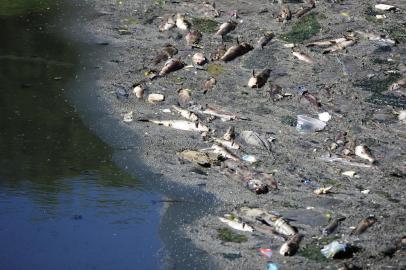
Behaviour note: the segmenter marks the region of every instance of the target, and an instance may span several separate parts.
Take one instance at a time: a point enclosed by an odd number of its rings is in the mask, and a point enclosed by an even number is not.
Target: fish
[[[181,108],[175,105],[173,105],[172,108],[176,111],[183,117],[188,120],[195,122],[199,120],[198,116],[194,113],[188,110],[184,109]]]
[[[178,103],[181,107],[185,107],[188,106],[188,105],[191,100],[191,90],[187,88],[182,88],[177,91],[178,95]]]
[[[280,11],[277,17],[277,21],[280,22],[284,22],[291,19],[291,15],[292,15],[290,10],[288,6],[283,6]]]
[[[222,37],[235,29],[237,25],[237,22],[230,20],[229,21],[222,24],[220,26],[218,30],[215,34],[216,36],[220,36]]]
[[[174,58],[170,59],[166,62],[165,62],[164,66],[160,72],[159,71],[159,76],[163,76],[170,73],[183,68],[185,65],[186,64],[179,59],[172,59]]]
[[[211,157],[209,154],[204,152],[192,150],[183,150],[185,151],[177,152],[177,156],[182,159],[193,163],[203,167],[210,167],[213,163],[217,163],[218,162],[218,158]]]
[[[215,78],[211,77],[212,78],[207,79],[203,85],[203,94],[205,94],[209,91],[213,89],[217,82]]]
[[[406,96],[406,90],[405,92],[406,84],[406,77],[404,77],[400,79],[393,83],[389,86],[387,91],[384,92],[384,94],[388,94],[390,93],[394,94],[398,96]],[[403,88],[403,92],[402,90]]]
[[[257,179],[251,179],[245,182],[245,187],[251,191],[259,195],[260,194],[265,194],[269,192],[269,190],[268,185],[265,184],[261,181]]]
[[[236,135],[235,134],[235,128],[232,126],[230,126],[227,130],[225,134],[223,135],[223,139],[228,141],[232,141],[235,140]]]
[[[397,42],[397,41],[390,38],[386,35],[382,34],[378,34],[367,32],[359,31],[355,31],[358,35],[371,41],[375,41],[387,44],[393,46],[395,46]]]
[[[307,2],[308,6],[302,6],[300,10],[295,13],[295,15],[298,19],[299,18],[303,16],[309,12],[317,6],[315,6],[315,2],[314,0],[310,0],[308,1]]]
[[[259,48],[263,49],[274,37],[275,36],[274,33],[269,31],[270,32],[267,32],[259,39],[257,43]]]
[[[369,168],[373,167],[373,165],[361,163],[355,162],[350,161],[344,158],[340,157],[336,155],[331,155],[333,156],[326,155],[328,156],[323,156],[319,158],[319,159],[324,161],[333,163],[336,162],[342,163],[344,165],[354,166],[356,167]]]
[[[182,14],[178,13],[177,15],[176,13],[176,27],[182,30],[186,31],[190,29],[191,24],[186,18],[184,14]]]
[[[334,45],[325,49],[322,53],[325,54],[332,52],[334,52],[345,49],[346,48],[355,44],[356,42],[357,41],[353,39],[350,39],[337,43]]]
[[[298,232],[283,218],[281,217],[277,219],[273,224],[274,227],[277,232],[283,235],[290,236],[294,235]]]
[[[176,25],[176,21],[175,23],[174,17],[175,16],[171,15],[164,19],[164,20],[159,26],[159,31],[162,32],[167,31],[175,27]]]
[[[225,158],[230,159],[234,161],[241,161],[241,160],[238,156],[234,154],[230,151],[226,149],[226,148],[222,146],[217,144],[213,144],[211,148],[211,151],[212,149],[214,153],[218,153],[219,154]]]
[[[243,231],[252,232],[254,231],[253,227],[242,221],[237,217],[236,217],[233,215],[227,215],[227,214],[223,217],[219,217],[219,220],[224,223],[225,223],[230,227],[236,230]]]
[[[348,246],[346,243],[339,243],[338,241],[334,241],[329,244],[324,246],[321,250],[322,255],[327,258],[334,258],[338,253],[345,252]]]
[[[189,131],[206,132],[210,131],[208,127],[199,122],[192,122],[184,120],[164,120],[144,119],[139,119],[138,121],[146,122],[150,122],[156,124],[165,126],[180,130]]]
[[[282,235],[281,235],[277,232],[271,227],[265,225],[253,224],[252,225],[252,226],[256,232],[259,232],[263,234],[270,235],[278,240],[285,241],[287,240],[287,237]]]
[[[323,228],[322,232],[323,236],[327,236],[334,232],[338,226],[340,222],[346,219],[345,217],[334,218],[325,228]]]
[[[149,103],[155,103],[160,102],[165,100],[165,96],[161,94],[152,93],[150,94],[149,94],[147,99]]]
[[[284,256],[292,256],[298,251],[299,247],[299,245],[303,237],[303,235],[301,234],[295,234],[293,237],[282,245],[279,251],[280,254]]]
[[[363,159],[367,160],[372,164],[374,164],[376,161],[372,156],[370,149],[365,145],[360,145],[356,146],[354,151],[355,155]]]
[[[133,92],[138,99],[142,99],[144,95],[145,89],[145,87],[144,86],[139,84],[140,85],[135,85],[133,89]]]
[[[252,76],[249,80],[248,83],[248,87],[253,88],[260,88],[264,86],[270,76],[271,70],[267,68],[263,70],[259,73],[257,74],[256,75],[254,69],[252,72]]]
[[[244,141],[249,144],[266,150],[271,151],[271,146],[270,142],[266,140],[266,139],[257,133],[253,131],[242,131],[241,136]]]
[[[233,60],[238,57],[243,55],[247,53],[253,49],[253,47],[249,44],[245,42],[242,42],[242,43],[235,45],[229,48],[225,53],[220,59],[221,60],[225,62],[227,62]]]
[[[216,51],[211,54],[211,60],[213,61],[217,61],[221,59],[223,57],[227,50],[225,45],[224,44],[220,44],[216,49]]]
[[[203,111],[202,112],[203,114],[212,115],[218,117],[223,121],[230,121],[238,118],[238,116],[229,112],[223,111],[215,108],[208,105],[206,105],[206,109]]]
[[[377,4],[373,7],[375,7],[375,9],[385,11],[395,10],[396,8],[396,7],[391,5],[385,4]]]
[[[321,107],[321,103],[318,101],[316,97],[311,94],[307,91],[304,91],[301,96],[300,99],[303,98],[305,99],[311,104],[317,108],[320,108]]]
[[[366,218],[360,221],[360,222],[357,226],[351,233],[351,235],[359,235],[363,233],[364,232],[375,223],[376,223],[377,219],[373,216],[370,216]]]
[[[269,226],[273,226],[276,220],[280,218],[280,216],[274,214],[267,211],[267,210],[259,208],[241,207],[238,211],[238,212],[243,218],[248,220],[252,222],[256,221],[260,221],[265,224]]]
[[[315,46],[324,47],[330,46],[343,42],[347,40],[348,39],[344,37],[340,37],[340,38],[331,39],[323,40],[319,40],[310,42],[305,45],[307,47],[311,47]]]
[[[187,45],[192,47],[198,44],[200,41],[202,37],[202,35],[199,31],[195,30],[191,30],[193,31],[189,31],[185,37],[187,44]]]
[[[178,51],[176,47],[171,44],[165,44],[165,45],[159,54],[154,58],[153,63],[156,65],[163,61],[166,61],[171,58],[178,53]]]
[[[333,186],[328,186],[330,187],[322,187],[317,189],[313,191],[315,193],[313,194],[319,195],[331,193],[331,188],[332,190]]]
[[[298,51],[293,51],[292,54],[297,58],[300,60],[310,64],[314,64],[315,62],[313,58],[312,58],[308,55],[302,52]]]
[[[196,65],[204,65],[207,61],[207,60],[203,53],[195,53],[192,58],[193,63]]]
[[[240,145],[233,140],[226,140],[218,138],[212,138],[213,141],[218,144],[224,147],[231,149],[240,149]]]

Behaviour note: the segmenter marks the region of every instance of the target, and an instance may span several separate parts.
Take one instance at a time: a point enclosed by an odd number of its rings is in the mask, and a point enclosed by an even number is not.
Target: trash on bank
[[[274,263],[271,262],[267,264],[267,266],[266,270],[279,270],[279,267]]]
[[[296,129],[301,133],[310,133],[320,131],[324,129],[326,125],[326,123],[317,119],[313,118],[303,115],[298,115],[297,118],[297,124]]]
[[[322,122],[327,122],[331,119],[331,115],[327,112],[322,112],[324,113],[319,113],[318,116],[319,120],[324,121]]]
[[[246,161],[250,163],[254,163],[258,161],[257,158],[253,155],[243,155],[242,158],[242,160]]]
[[[273,253],[272,249],[266,248],[259,248],[259,252],[262,253],[260,254],[266,257],[271,258]]]
[[[342,252],[345,252],[347,248],[347,244],[345,243],[339,243],[338,241],[334,241],[329,244],[324,246],[324,247],[321,251],[322,254],[327,258],[333,258],[338,254]]]

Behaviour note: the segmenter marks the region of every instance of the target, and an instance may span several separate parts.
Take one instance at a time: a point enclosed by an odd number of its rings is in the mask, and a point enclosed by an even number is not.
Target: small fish
[[[199,120],[198,116],[194,113],[188,110],[184,109],[181,108],[175,105],[173,105],[172,108],[176,111],[183,117],[186,119],[194,122]]]
[[[232,141],[235,140],[236,135],[235,134],[235,128],[232,126],[230,126],[227,130],[225,134],[223,135],[223,139],[228,141]]]
[[[263,49],[274,37],[275,36],[273,32],[266,32],[258,41],[257,43],[259,48]]]
[[[203,114],[212,115],[216,117],[218,117],[223,121],[230,121],[235,119],[239,117],[235,115],[235,114],[217,109],[208,105],[206,105],[206,109],[203,111],[202,112]]]
[[[321,107],[321,103],[318,101],[316,97],[311,94],[307,91],[307,90],[303,92],[300,98],[300,99],[302,98],[306,99],[309,103],[317,108],[320,108]]]
[[[227,50],[225,45],[223,44],[219,45],[216,49],[216,51],[211,54],[211,60],[213,61],[217,61],[221,59],[223,57]]]
[[[188,33],[185,37],[187,44],[187,45],[192,47],[198,44],[200,41],[202,37],[202,35],[199,31],[195,30],[191,30],[193,31],[189,31]]]
[[[138,99],[142,99],[144,95],[145,89],[145,87],[144,86],[139,84],[140,85],[135,85],[133,89],[133,92]]]
[[[193,63],[196,65],[204,65],[207,61],[206,56],[205,58],[204,54],[199,52],[200,53],[195,53],[192,58]]]
[[[211,148],[212,151],[213,149],[213,152],[219,154],[225,158],[232,159],[230,160],[237,161],[241,161],[241,159],[230,151],[228,150],[224,147],[217,144],[213,144]]]
[[[315,193],[313,194],[319,195],[331,193],[331,188],[332,190],[333,186],[328,186],[330,187],[322,187],[317,189],[313,191]]]
[[[207,79],[203,85],[203,94],[205,94],[209,91],[213,89],[217,82],[215,78],[211,77],[212,78]]]
[[[245,182],[245,187],[251,191],[259,195],[260,194],[265,194],[269,192],[269,190],[268,186],[261,181],[257,179],[252,179]]]
[[[323,227],[322,234],[325,236],[327,236],[334,232],[338,226],[341,221],[345,220],[345,217],[334,218],[324,229]]]
[[[282,245],[279,251],[280,254],[284,256],[292,256],[298,251],[300,242],[302,240],[303,236],[304,235],[299,234],[295,234],[293,237]]]
[[[231,149],[240,149],[240,145],[233,140],[227,140],[216,138],[212,138],[213,141],[218,144],[224,147]]]
[[[359,31],[355,31],[358,35],[371,41],[375,41],[387,44],[392,46],[396,45],[397,41],[390,38],[386,35],[382,34],[378,34],[367,32]]]
[[[284,219],[282,217],[278,219],[272,224],[277,232],[283,235],[291,236],[296,234],[296,230]]]
[[[351,233],[351,235],[359,235],[363,233],[364,232],[375,223],[376,223],[377,219],[373,216],[370,216],[366,218],[360,221],[360,222],[357,226]]]
[[[354,151],[355,155],[363,159],[367,160],[372,164],[376,163],[375,162],[375,160],[372,156],[370,149],[365,145],[359,145],[357,146],[356,146]]]
[[[264,70],[257,74],[256,75],[254,69],[252,72],[252,76],[249,80],[248,83],[248,87],[253,88],[259,88],[263,87],[266,83],[270,75],[271,71],[270,69],[264,69]]]
[[[308,6],[302,6],[300,10],[295,13],[295,15],[298,19],[299,18],[303,16],[309,12],[313,9],[315,8],[315,4],[314,0],[311,0],[307,2]]]
[[[242,131],[241,136],[244,141],[249,144],[257,147],[271,151],[271,146],[270,142],[257,133],[253,131]]]
[[[164,20],[159,26],[159,31],[162,32],[167,31],[175,27],[176,25],[176,21],[175,23],[174,17],[175,16],[171,15],[164,19]]]
[[[237,25],[237,23],[231,20],[229,21],[224,23],[220,25],[219,29],[215,34],[215,35],[219,36],[223,36],[222,37],[235,29]]]
[[[319,40],[310,42],[305,45],[306,47],[310,47],[317,46],[323,47],[335,45],[335,44],[343,42],[347,40],[347,38],[343,37],[339,38],[323,40]]]
[[[353,39],[350,39],[337,43],[334,45],[323,50],[323,54],[329,53],[331,52],[335,52],[341,50],[343,50],[350,46],[354,45],[356,42],[357,41]]]
[[[137,120],[139,121],[146,122],[150,122],[156,124],[165,126],[180,130],[189,131],[206,132],[210,131],[208,127],[199,122],[192,122],[184,120],[159,120],[141,119]]]
[[[327,258],[334,258],[338,253],[343,252],[347,249],[347,244],[345,243],[339,243],[338,241],[334,241],[329,244],[324,246],[322,250],[321,251],[322,255]]]
[[[159,54],[156,56],[153,62],[156,65],[163,61],[166,61],[171,58],[178,53],[178,51],[176,47],[171,44],[166,44]]]
[[[236,58],[245,54],[252,50],[253,48],[250,44],[243,42],[242,43],[235,45],[229,48],[226,52],[220,59],[221,60],[225,62],[227,62],[235,59]]]
[[[225,223],[230,227],[237,230],[242,231],[252,232],[255,230],[251,226],[243,222],[238,218],[232,215],[225,215],[225,217],[219,217],[219,220],[224,223]]]
[[[181,69],[185,66],[184,62],[183,62],[179,59],[169,59],[164,65],[164,66],[160,72],[159,71],[159,76],[163,76],[177,70]]]
[[[286,21],[291,19],[291,12],[288,6],[283,6],[280,11],[277,17],[277,21],[280,22],[286,22]]]
[[[177,91],[178,93],[178,104],[182,107],[187,107],[189,104],[191,100],[191,90],[186,88],[182,88]]]
[[[189,21],[188,22],[184,14],[182,14],[178,13],[177,15],[176,13],[176,27],[182,30],[187,31],[190,27],[191,25]]]
[[[293,51],[292,53],[294,56],[300,60],[310,64],[314,64],[315,62],[310,56],[302,52],[298,51]]]

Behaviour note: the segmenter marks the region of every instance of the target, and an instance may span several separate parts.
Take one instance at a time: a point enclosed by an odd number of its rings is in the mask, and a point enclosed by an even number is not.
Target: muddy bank
[[[189,198],[213,196],[220,202],[208,214],[180,227],[182,236],[188,238],[215,261],[219,269],[265,269],[268,259],[259,254],[258,247],[274,249],[271,260],[286,269],[314,269],[337,268],[344,263],[365,269],[386,268],[402,269],[405,265],[404,250],[397,251],[388,257],[383,251],[389,244],[403,237],[405,196],[401,189],[405,179],[405,124],[398,119],[398,113],[405,108],[406,100],[400,86],[400,93],[386,92],[391,84],[405,76],[405,7],[403,1],[390,1],[397,9],[383,12],[374,8],[375,2],[365,1],[329,1],[317,2],[300,18],[293,12],[307,9],[310,5],[301,1],[286,1],[285,5],[294,13],[291,19],[281,23],[276,20],[282,5],[268,1],[217,1],[215,8],[197,1],[178,2],[156,1],[151,3],[98,1],[94,8],[99,12],[85,28],[105,48],[108,59],[103,68],[94,95],[109,117],[116,134],[109,135],[113,142],[124,136],[129,147],[133,134],[137,140],[133,146],[150,169],[170,180],[164,188],[186,186]],[[235,128],[240,149],[234,151],[240,158],[245,154],[254,155],[259,162],[245,165],[250,169],[272,174],[279,188],[258,196],[244,187],[243,183],[221,173],[224,169],[217,165],[207,168],[180,161],[175,152],[187,149],[205,149],[213,144],[203,140],[198,132],[181,131],[136,119],[182,119],[171,107],[179,102],[178,90],[182,88],[190,89],[192,105],[210,105],[239,116],[231,121],[222,121],[218,118],[200,117],[212,131],[210,136],[221,137],[231,125]],[[227,242],[236,238],[223,237],[226,226],[216,218],[241,206],[259,207],[280,213],[304,236],[297,254],[288,258],[279,255],[278,251],[284,240],[267,234],[232,231],[246,237],[237,237],[239,243]],[[229,62],[211,61],[201,68],[187,67],[153,80],[145,79],[152,74],[151,69],[161,70],[164,61],[155,66],[153,60],[167,42],[173,44],[179,52],[175,55],[190,66],[194,53],[202,51],[208,59],[223,41],[227,48],[236,44],[237,39],[255,47],[247,53]],[[186,32],[176,27],[162,33],[158,29],[166,15],[185,13],[193,28],[203,33],[199,46],[191,48],[185,40]],[[320,112],[328,112],[332,117],[321,132],[301,133],[296,129],[296,116],[303,114],[316,118]],[[353,246],[349,255],[342,259],[326,259],[320,255],[320,249],[335,239]],[[271,151],[248,144],[241,135],[244,130],[251,130],[271,140]],[[336,50],[305,46],[313,40],[344,38],[352,43]],[[271,69],[269,79],[262,88],[252,89],[247,86],[253,70],[259,71],[265,68]],[[372,214],[377,222],[359,236],[350,236],[351,230],[363,219]],[[372,164],[354,155],[355,145],[367,145],[377,161]],[[329,218],[345,216],[333,235],[321,237],[321,229],[329,223]],[[223,38],[213,35],[216,29],[230,18],[238,23],[237,27]],[[256,47],[256,41],[267,31],[272,31],[276,37],[262,49]],[[132,92],[133,84],[144,81],[147,89],[144,99],[138,99]],[[146,95],[157,92],[166,96],[164,101],[153,104],[146,102]],[[201,85],[212,76],[217,82],[214,88],[204,93]],[[332,186],[332,193],[318,196],[312,191],[317,187]],[[325,155],[342,158],[344,162],[326,162]],[[123,115],[133,111],[133,121],[123,122]],[[191,203],[180,210],[187,211],[195,209]],[[345,171],[354,171],[353,176],[343,175]],[[288,47],[291,43],[296,43],[295,50]],[[293,50],[299,51],[299,57],[294,57]],[[127,151],[125,156],[131,157],[133,153]],[[191,104],[180,104],[187,108]]]

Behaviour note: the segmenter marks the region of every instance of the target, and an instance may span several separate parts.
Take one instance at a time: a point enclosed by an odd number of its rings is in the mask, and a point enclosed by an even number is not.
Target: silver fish
[[[339,43],[343,42],[347,40],[347,38],[343,37],[339,38],[323,40],[319,40],[310,42],[305,45],[305,46],[309,47],[318,46],[322,47],[325,46],[331,46],[336,44]]]
[[[219,154],[225,158],[232,159],[230,160],[237,161],[241,161],[241,159],[237,156],[228,150],[224,147],[217,144],[213,144],[211,148],[215,154],[216,153]]]
[[[250,44],[243,42],[242,43],[235,45],[229,48],[225,53],[220,59],[221,60],[225,62],[227,62],[235,59],[236,58],[245,54],[252,50],[253,48]]]
[[[237,24],[236,22],[230,20],[230,21],[224,23],[220,25],[219,30],[214,34],[218,36],[223,36],[234,30],[236,28]]]
[[[265,69],[261,71],[262,72],[256,74],[254,70],[253,69],[252,76],[248,82],[248,87],[253,88],[259,88],[263,87],[266,83],[270,75],[271,71],[270,69]]]
[[[329,53],[331,52],[335,52],[340,50],[344,50],[346,48],[355,44],[356,42],[357,41],[353,39],[350,39],[337,43],[334,45],[330,47],[323,50],[323,54]]]
[[[159,71],[159,76],[163,76],[174,71],[181,69],[185,66],[184,62],[183,62],[179,59],[169,59],[164,65],[164,66],[160,72]]]
[[[216,49],[211,55],[211,60],[214,61],[220,60],[224,55],[225,54],[227,50],[225,45],[224,44],[220,44],[222,45],[219,45]]]
[[[275,35],[274,36],[273,32],[266,32],[258,41],[257,43],[259,48],[263,49],[263,47],[264,47],[273,39]]]
[[[254,230],[251,226],[243,222],[239,219],[236,217],[232,215],[225,215],[225,217],[219,217],[219,220],[224,223],[225,223],[232,228],[238,230],[242,231],[253,232]]]
[[[284,235],[291,236],[296,234],[296,230],[284,219],[282,218],[280,218],[276,220],[273,225],[274,227],[277,232]]]
[[[223,121],[230,121],[235,119],[238,118],[235,114],[217,109],[210,106],[206,105],[206,109],[203,111],[202,112],[203,114],[212,115],[218,117]]]
[[[192,122],[184,120],[160,120],[140,119],[137,121],[150,122],[156,124],[165,126],[180,130],[190,131],[205,132],[209,131],[209,128],[201,123],[197,122]]]
[[[192,60],[194,65],[200,65],[198,66],[204,65],[207,61],[207,60],[203,53],[198,52],[193,55]]]
[[[313,191],[314,194],[319,195],[331,193],[331,188],[332,190],[333,186],[328,186],[330,187],[322,187],[317,189]]]
[[[279,251],[280,254],[284,256],[292,256],[298,251],[299,247],[299,245],[303,237],[303,235],[299,234],[295,234],[293,237],[282,245]]]
[[[224,147],[231,149],[240,149],[240,145],[233,140],[226,140],[218,138],[212,138],[213,141],[218,144]]]
[[[194,113],[188,110],[184,109],[181,108],[175,105],[173,105],[172,108],[176,111],[183,117],[186,119],[194,122],[199,120],[198,116]]]
[[[241,137],[245,140],[245,142],[249,144],[257,147],[267,149],[265,150],[271,151],[271,145],[269,141],[268,141],[257,133],[253,131],[244,131],[241,133]]]
[[[308,55],[302,52],[298,51],[293,51],[292,54],[297,58],[300,60],[310,64],[314,64],[315,62],[313,58],[312,58]]]

